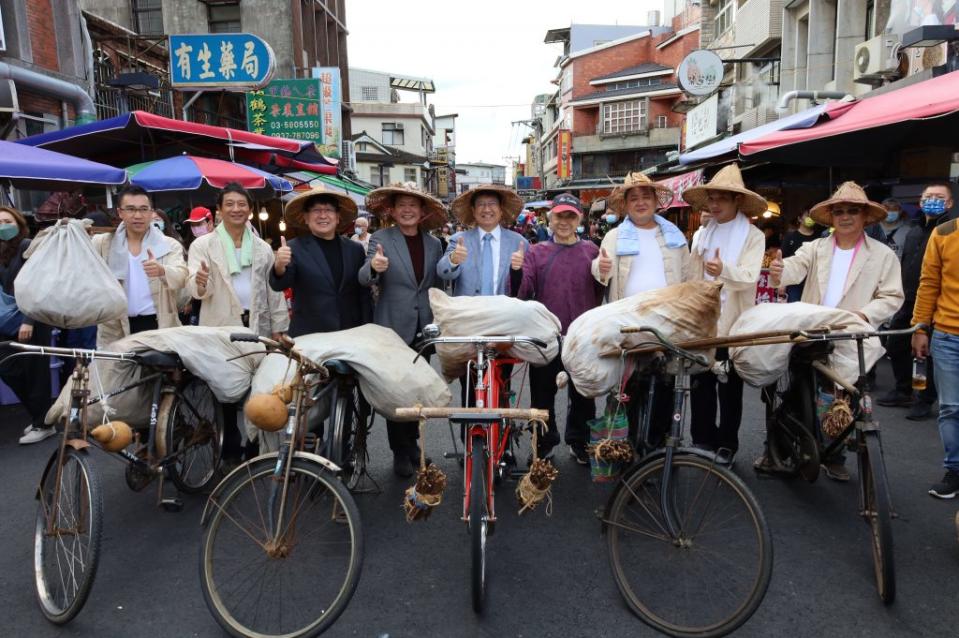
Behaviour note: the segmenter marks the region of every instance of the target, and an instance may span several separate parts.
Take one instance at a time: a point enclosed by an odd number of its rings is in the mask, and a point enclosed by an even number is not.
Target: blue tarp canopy
[[[683,165],[688,165],[710,160],[723,155],[737,152],[740,143],[746,142],[776,131],[809,128],[817,123],[826,107],[826,104],[815,106],[800,112],[726,138],[701,148],[680,155],[679,162]]]
[[[84,184],[107,185],[117,185],[126,182],[126,171],[103,164],[55,152],[6,141],[0,141],[0,180],[9,181],[14,187],[37,190],[64,190],[71,186]]]

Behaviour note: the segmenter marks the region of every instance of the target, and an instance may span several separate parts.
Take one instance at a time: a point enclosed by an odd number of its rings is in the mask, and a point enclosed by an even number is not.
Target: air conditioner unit
[[[400,122],[401,123],[396,123],[394,126],[394,130],[404,130],[404,124]]]
[[[900,74],[900,52],[901,44],[897,35],[879,35],[856,46],[853,64],[853,81],[863,83],[874,83]]]
[[[356,174],[356,160],[355,145],[353,141],[349,140],[343,140],[341,144],[341,167],[347,172]]]

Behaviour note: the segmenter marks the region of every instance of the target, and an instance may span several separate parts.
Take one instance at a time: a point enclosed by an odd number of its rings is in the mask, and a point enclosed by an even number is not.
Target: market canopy
[[[818,124],[808,129],[779,131],[739,144],[740,155],[751,160],[817,166],[845,165],[852,166],[883,166],[894,154],[911,147],[933,146],[954,149],[959,145],[959,73],[948,74],[852,103],[831,103]]]
[[[826,105],[817,105],[800,112],[722,139],[714,143],[680,155],[679,164],[688,165],[710,160],[727,154],[731,154],[736,152],[740,144],[777,131],[808,128],[815,125],[826,108]]]
[[[20,146],[13,142],[0,141],[0,180],[9,181],[14,187],[38,190],[63,190],[71,187],[85,184],[106,185],[117,185],[126,182],[126,171],[103,164],[44,149]]]
[[[139,186],[150,192],[217,190],[232,182],[236,183],[253,192],[254,196],[293,191],[293,185],[285,179],[245,165],[221,160],[185,155],[173,157],[139,164],[128,167],[131,183]]]
[[[275,137],[253,133],[248,131],[172,119],[141,111],[134,111],[116,117],[22,139],[16,143],[47,149],[99,161],[108,161],[122,166],[179,155],[185,152],[242,161],[252,154],[256,159],[247,163],[264,164],[277,157],[303,164],[330,167],[330,162],[320,154],[313,142]]]

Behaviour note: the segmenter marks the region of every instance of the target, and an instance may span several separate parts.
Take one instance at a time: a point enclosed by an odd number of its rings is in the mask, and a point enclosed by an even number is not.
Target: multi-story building
[[[539,96],[534,103],[534,119],[539,121],[536,143],[542,159],[527,160],[527,176],[537,176],[537,164],[541,161],[539,172],[546,190],[568,189],[580,192],[585,201],[604,195],[630,171],[654,166],[664,160],[668,152],[678,150],[683,117],[671,109],[683,96],[675,81],[675,70],[686,54],[698,46],[698,27],[681,25],[677,17],[669,27],[657,25],[659,14],[654,11],[650,17],[651,27],[637,27],[628,35],[582,48],[575,48],[577,26],[548,32],[546,42],[563,42],[565,52],[558,62],[558,92],[550,97]]]
[[[495,184],[504,185],[506,181],[506,166],[504,165],[481,162],[457,163],[457,183],[458,193],[462,193],[485,184]]]

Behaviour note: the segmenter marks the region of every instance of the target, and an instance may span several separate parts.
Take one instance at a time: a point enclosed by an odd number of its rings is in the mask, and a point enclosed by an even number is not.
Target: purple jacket
[[[526,254],[522,271],[522,280],[517,297],[521,299],[534,299],[542,303],[561,321],[563,335],[573,320],[599,304],[603,288],[591,275],[591,262],[599,255],[599,249],[593,242],[580,240],[570,245],[558,244],[551,240],[533,245]]]

